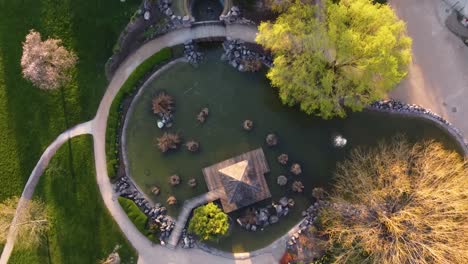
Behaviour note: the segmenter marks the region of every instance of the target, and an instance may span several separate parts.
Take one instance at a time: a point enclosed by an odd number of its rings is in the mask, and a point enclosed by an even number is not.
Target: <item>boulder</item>
[[[166,16],[167,16],[171,17],[173,14],[173,12],[171,8],[167,8],[164,12]]]
[[[279,203],[281,206],[286,207],[288,206],[288,198],[286,197],[282,197],[281,199],[280,197]]]
[[[266,212],[262,210],[259,214],[258,218],[259,222],[264,222],[268,221],[268,217],[267,213],[264,213]]]
[[[270,224],[274,224],[278,222],[279,221],[279,217],[272,215],[271,217],[270,215],[269,222]]]
[[[149,20],[151,16],[150,12],[149,11],[145,11],[144,15],[144,19],[147,20]]]

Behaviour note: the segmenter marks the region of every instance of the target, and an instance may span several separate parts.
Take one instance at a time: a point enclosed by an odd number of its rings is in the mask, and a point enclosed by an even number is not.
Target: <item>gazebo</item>
[[[262,148],[259,148],[213,165],[202,169],[209,191],[216,191],[219,195],[223,209],[227,213],[231,212],[257,202],[272,197],[265,179],[264,174],[269,172],[269,168],[263,152]]]

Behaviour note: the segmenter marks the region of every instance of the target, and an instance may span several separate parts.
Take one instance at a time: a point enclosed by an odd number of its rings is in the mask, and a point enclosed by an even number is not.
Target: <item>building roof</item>
[[[228,213],[254,203],[271,197],[271,195],[265,179],[264,174],[269,172],[269,168],[264,155],[263,150],[259,148],[213,165],[203,169],[204,177],[210,191],[216,190],[220,194],[220,198],[224,211]]]

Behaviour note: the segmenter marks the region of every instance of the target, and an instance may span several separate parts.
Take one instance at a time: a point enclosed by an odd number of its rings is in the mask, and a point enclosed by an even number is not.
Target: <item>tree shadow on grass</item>
[[[6,156],[2,158],[2,170],[5,169],[7,175],[2,173],[0,177],[2,183],[14,183],[7,188],[0,189],[0,200],[13,195],[19,195],[36,162],[45,148],[63,128],[57,122],[51,127],[50,120],[55,113],[49,109],[57,97],[48,95],[44,92],[34,87],[22,78],[20,64],[22,49],[21,44],[30,28],[37,24],[38,10],[40,3],[26,3],[18,1],[11,1],[2,3],[0,22],[0,56],[3,66],[3,72],[0,72],[0,82],[1,90],[0,102],[5,108],[1,113],[3,122],[0,126],[0,132],[4,138],[1,154]],[[18,16],[19,12],[23,15]],[[27,21],[23,21],[26,17]]]
[[[110,253],[116,244],[122,244],[121,255],[125,260],[134,255],[131,248],[123,237],[118,227],[108,213],[104,205],[95,181],[94,163],[91,136],[81,136],[71,140],[69,147],[63,146],[52,159],[46,172],[39,184],[40,190],[37,195],[46,202],[50,209],[52,224],[52,228],[49,235],[50,254],[52,258],[52,263],[95,263]],[[69,154],[71,148],[73,155]]]

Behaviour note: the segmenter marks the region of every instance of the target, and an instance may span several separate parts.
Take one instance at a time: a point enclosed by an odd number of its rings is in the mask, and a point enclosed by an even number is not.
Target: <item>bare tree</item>
[[[4,243],[8,235],[10,228],[16,228],[17,236],[16,240],[18,246],[27,248],[38,244],[49,229],[49,222],[46,213],[45,204],[39,201],[32,200],[28,201],[24,208],[18,212],[15,211],[19,200],[17,197],[13,197],[6,200],[0,204],[0,243]],[[15,223],[12,226],[12,223],[16,213],[18,213]]]
[[[394,263],[419,263],[423,264],[436,263],[467,263],[468,255],[468,175],[468,162],[464,160],[455,152],[447,151],[439,143],[428,142],[411,145],[401,138],[397,138],[390,144],[380,144],[377,148],[370,150],[356,149],[349,159],[338,166],[334,191],[331,195],[332,206],[326,208],[321,215],[326,234],[330,237],[331,244],[341,244],[342,251],[337,254],[337,263],[352,263],[349,261],[366,255],[367,263],[389,264]],[[354,263],[364,263],[362,260]]]
[[[40,33],[33,30],[31,30],[23,43],[23,52],[21,62],[22,71],[24,78],[30,81],[35,85],[44,90],[56,89],[70,81],[71,76],[70,71],[77,62],[77,57],[74,52],[66,50],[61,44],[61,40],[55,39],[48,39],[42,42]]]

